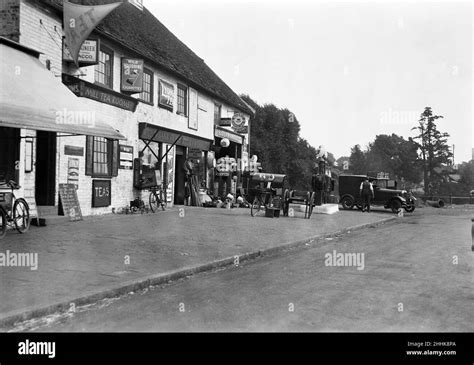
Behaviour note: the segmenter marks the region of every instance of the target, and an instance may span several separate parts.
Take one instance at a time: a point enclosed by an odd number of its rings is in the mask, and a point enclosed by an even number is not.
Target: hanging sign
[[[159,82],[159,95],[158,102],[159,106],[169,110],[173,112],[174,104],[174,85],[160,79]]]
[[[87,66],[94,65],[98,64],[98,55],[100,47],[99,39],[86,39],[82,45],[79,51],[78,62],[79,66]],[[63,60],[67,62],[75,62],[71,54],[64,41],[63,42]]]
[[[131,93],[139,93],[143,91],[142,82],[143,84],[143,79],[144,61],[141,59],[136,59],[121,57],[121,64],[122,65],[121,72],[121,91]]]

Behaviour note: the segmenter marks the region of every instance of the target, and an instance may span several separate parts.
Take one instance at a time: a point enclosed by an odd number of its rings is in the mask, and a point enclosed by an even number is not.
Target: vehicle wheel
[[[0,206],[0,239],[5,237],[7,229],[7,219],[6,214],[2,208]]]
[[[14,223],[16,228],[19,233],[25,233],[29,229],[30,223],[29,209],[28,205],[24,199],[21,198],[16,200],[13,209],[13,217]]]
[[[398,213],[402,207],[402,205],[400,201],[396,199],[391,201],[390,207],[393,213]]]
[[[150,208],[153,213],[157,211],[158,209],[159,203],[158,199],[159,200],[157,196],[154,192],[150,192],[149,198],[149,202]]]
[[[360,210],[364,209],[362,208],[364,207],[360,204],[356,204],[356,207]]]
[[[345,196],[342,200],[341,202],[342,206],[343,209],[348,210],[352,209],[354,205],[354,199],[350,196]]]
[[[410,213],[414,211],[415,209],[415,204],[413,203],[411,204],[407,204],[404,208],[406,212]]]
[[[309,202],[308,205],[309,205],[308,208],[309,209],[308,214],[308,220],[311,217],[314,205],[315,197],[315,192],[312,192],[310,196]]]
[[[288,216],[289,212],[289,207],[290,193],[288,189],[287,188],[284,192],[283,197],[283,203],[282,201],[283,207],[283,214],[284,216]]]
[[[262,203],[259,197],[255,197],[253,202],[251,206],[251,215],[252,217],[259,216],[262,211],[263,211],[262,207]]]

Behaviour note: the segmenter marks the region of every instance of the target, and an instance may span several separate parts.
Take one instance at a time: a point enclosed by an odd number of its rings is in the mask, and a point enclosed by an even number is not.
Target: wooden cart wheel
[[[283,215],[287,217],[289,213],[289,206],[290,194],[289,189],[285,189],[283,196],[283,203],[282,201],[283,207]]]
[[[309,204],[309,209],[308,220],[311,217],[314,205],[315,197],[315,192],[312,192],[310,197]]]

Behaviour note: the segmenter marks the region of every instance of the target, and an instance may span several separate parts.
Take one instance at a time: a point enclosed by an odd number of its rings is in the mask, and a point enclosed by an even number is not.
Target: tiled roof
[[[131,49],[157,65],[171,72],[187,81],[192,86],[203,91],[240,110],[249,114],[253,114],[251,110],[234,91],[207,66],[204,61],[182,42],[170,31],[150,12],[145,7],[142,11],[125,1],[122,5],[112,12],[96,27],[96,31]],[[82,0],[81,4],[102,4],[116,2],[112,0]],[[58,0],[46,0],[54,4]]]

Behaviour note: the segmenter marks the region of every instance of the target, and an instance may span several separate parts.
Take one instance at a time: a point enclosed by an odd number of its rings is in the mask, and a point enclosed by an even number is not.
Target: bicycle
[[[160,206],[163,211],[165,210],[166,204],[166,193],[162,189],[157,186],[150,188],[149,201],[150,209],[151,209],[153,213],[157,211]]]
[[[11,189],[11,193],[0,193],[0,195],[3,199],[4,203],[0,205],[0,239],[5,237],[7,229],[7,227],[12,227],[14,226],[19,233],[25,233],[29,228],[30,224],[29,207],[26,201],[22,198],[16,198],[14,192],[15,189],[19,189],[20,187],[15,181],[11,180],[8,183],[0,182],[0,187],[5,186]]]

